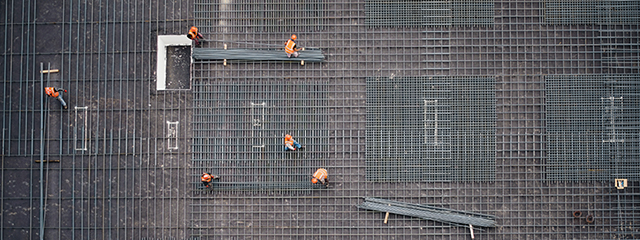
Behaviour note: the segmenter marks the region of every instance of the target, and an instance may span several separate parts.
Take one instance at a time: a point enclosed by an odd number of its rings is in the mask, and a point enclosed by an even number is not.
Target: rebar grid
[[[477,238],[504,239],[640,239],[640,204],[638,180],[631,180],[627,189],[614,189],[612,178],[601,181],[548,181],[547,113],[545,75],[639,74],[638,30],[640,25],[628,15],[623,23],[581,24],[545,24],[545,1],[493,1],[493,24],[413,27],[366,27],[365,1],[306,1],[291,8],[283,0],[271,3],[242,0],[218,1],[240,7],[222,11],[217,1],[214,9],[200,9],[207,4],[193,1],[178,2],[50,1],[0,1],[0,27],[5,47],[0,60],[3,70],[3,122],[0,218],[2,239],[39,238],[39,165],[40,152],[39,124],[41,103],[39,69],[40,62],[62,71],[44,78],[73,90],[64,97],[71,104],[87,108],[87,150],[76,150],[76,131],[75,110],[61,115],[54,99],[46,99],[48,127],[46,134],[45,157],[61,158],[61,163],[45,163],[45,229],[45,238],[60,239],[91,238],[128,238],[141,239],[202,237],[200,239],[241,238],[281,239],[296,238],[469,239],[468,230],[434,222],[392,215],[388,224],[383,224],[384,214],[356,210],[363,197],[373,196],[495,215],[499,227],[475,234]],[[325,153],[332,185],[328,190],[262,191],[218,191],[213,194],[199,195],[189,166],[193,139],[190,123],[193,116],[192,93],[167,91],[154,94],[155,34],[184,34],[190,25],[197,25],[206,36],[205,48],[280,48],[293,32],[298,35],[300,46],[321,48],[327,59],[321,64],[235,62],[224,67],[221,61],[207,61],[194,64],[194,81],[240,82],[287,81],[317,81],[326,85],[328,145]],[[376,183],[366,181],[366,79],[370,77],[394,78],[420,76],[487,76],[496,78],[496,179],[490,182],[456,181]],[[168,138],[176,140],[166,122],[178,122],[179,151],[166,151]],[[259,13],[260,4],[275,14],[264,20],[245,18]],[[595,215],[595,223],[586,224],[585,215]],[[283,9],[295,9],[300,11],[286,16]],[[582,210],[582,218],[574,218],[571,213]],[[321,5],[322,11],[306,10]],[[615,1],[624,4],[638,1]]]
[[[285,32],[300,31],[305,32],[322,30],[326,17],[324,7],[325,1],[321,0],[285,0],[276,2],[264,0],[260,0],[248,2],[238,1],[219,1],[195,0],[194,16],[201,31],[210,33],[245,32]],[[219,28],[214,26],[224,25],[229,27]]]
[[[189,121],[186,115],[191,95],[184,92],[156,93],[152,88],[154,75],[156,34],[181,34],[188,24],[189,8],[193,3],[166,2],[82,1],[11,1],[0,2],[0,23],[4,49],[1,56],[3,97],[2,178],[2,213],[0,239],[109,239],[182,238],[186,233],[186,195],[180,194],[186,186],[185,171],[186,162],[179,162],[186,157],[189,138],[180,136],[179,150],[167,150],[167,121],[180,122],[177,132],[187,132]],[[60,87],[69,90],[63,96],[69,106],[65,111],[55,99],[44,96],[43,88],[47,86]],[[39,73],[49,69],[58,69],[57,73]]]
[[[436,77],[398,78],[367,78],[367,150],[366,154],[367,168],[367,179],[371,181],[439,181],[445,180],[490,181],[494,179],[495,167],[495,79],[487,77]]]
[[[578,75],[549,75],[545,77],[547,89],[546,94],[547,108],[548,159],[547,178],[555,180],[611,180],[611,177],[640,180],[640,167],[636,164],[640,154],[640,100],[637,95],[640,85],[640,75]]]
[[[192,160],[194,188],[204,189],[199,180],[201,174],[206,171],[223,177],[214,183],[213,190],[241,190],[270,191],[298,189],[313,189],[318,187],[311,184],[311,176],[317,168],[328,167],[326,160],[327,148],[327,87],[325,82],[290,79],[284,80],[271,79],[244,81],[236,80],[226,81],[206,80],[194,81],[193,127]],[[307,148],[296,151],[285,151],[284,138],[285,134],[290,134],[301,144]]]
[[[514,239],[532,236],[543,238],[607,238],[632,236],[638,221],[636,215],[617,214],[637,205],[636,187],[625,188],[625,195],[611,194],[612,182],[548,182],[545,177],[546,156],[545,87],[543,74],[588,74],[610,72],[635,73],[635,35],[623,29],[637,29],[637,24],[630,26],[542,25],[542,3],[525,1],[495,2],[495,20],[492,25],[472,26],[436,26],[416,27],[406,23],[401,28],[367,26],[366,2],[342,3],[324,1],[326,19],[321,31],[275,33],[267,31],[229,31],[241,27],[229,23],[214,25],[209,46],[221,49],[223,42],[233,48],[250,48],[282,45],[291,33],[297,33],[299,45],[319,47],[327,57],[323,64],[304,66],[286,63],[237,63],[223,66],[221,61],[210,61],[198,63],[194,75],[197,80],[222,79],[226,81],[263,81],[268,78],[319,81],[325,80],[337,89],[356,87],[356,92],[330,91],[326,94],[330,101],[342,98],[333,96],[359,96],[362,100],[354,102],[344,98],[345,103],[334,105],[337,112],[328,111],[329,119],[340,119],[329,124],[330,128],[348,124],[357,128],[347,131],[336,131],[335,137],[352,139],[345,147],[354,146],[353,140],[357,139],[359,152],[341,152],[329,147],[328,162],[333,166],[330,176],[336,188],[308,193],[286,193],[260,194],[247,192],[225,193],[203,201],[196,209],[204,214],[215,212],[221,215],[194,229],[193,236],[286,238],[291,237],[326,237],[330,238],[369,237],[380,238],[401,236],[406,239],[428,236],[441,239],[467,239],[468,230],[447,227],[438,223],[401,217],[390,220],[388,227],[380,223],[384,214],[354,212],[351,207],[360,203],[356,197],[381,196],[401,201],[434,203],[439,206],[496,214],[499,228],[482,233],[496,239]],[[487,183],[450,181],[399,183],[375,183],[366,181],[369,176],[365,168],[366,116],[362,95],[368,93],[365,79],[378,78],[399,80],[415,76],[449,76],[495,76],[496,120],[495,180]],[[616,29],[605,36],[621,36],[616,42],[629,43],[618,59],[625,59],[625,68],[613,68],[602,63],[602,29]],[[586,224],[584,220],[571,217],[574,208],[597,217],[595,224]],[[351,119],[354,115],[361,119],[356,124]],[[622,201],[626,207],[615,207]],[[334,135],[330,130],[330,144]],[[428,112],[433,116],[434,106]]]
[[[609,1],[593,0],[572,2],[570,1],[544,0],[544,15],[545,23],[552,24],[637,24],[640,19],[639,13],[640,11],[640,1],[635,0],[615,1]]]
[[[401,27],[412,26],[418,27],[429,26],[449,26],[453,25],[457,26],[464,25],[472,26],[476,25],[489,25],[493,23],[494,19],[494,5],[493,1],[472,1],[451,0],[429,1],[417,1],[413,0],[401,1],[365,0],[365,24],[372,27],[387,26],[397,26]]]

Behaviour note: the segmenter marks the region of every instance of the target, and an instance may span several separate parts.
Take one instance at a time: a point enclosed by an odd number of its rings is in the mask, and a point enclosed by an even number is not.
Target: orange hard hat
[[[196,32],[199,30],[194,26],[193,26],[190,28],[190,32]]]
[[[288,134],[285,136],[285,140],[291,140],[292,138],[292,136]]]
[[[292,40],[296,40],[297,38],[297,37],[294,33],[291,37]]]
[[[318,183],[318,179],[314,177],[315,178],[311,178],[313,179],[311,180],[313,184],[314,184]]]
[[[208,174],[204,173],[202,177],[203,179],[207,180],[211,179],[211,176]]]

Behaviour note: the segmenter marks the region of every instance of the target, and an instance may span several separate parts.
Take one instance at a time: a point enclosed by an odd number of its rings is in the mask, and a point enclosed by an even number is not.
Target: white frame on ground
[[[172,90],[170,89],[166,89],[166,63],[167,59],[166,54],[166,48],[169,46],[192,46],[192,40],[187,38],[186,35],[158,35],[157,50],[157,67],[156,71],[157,77],[156,86],[156,90]],[[191,63],[193,63],[193,59],[190,55]]]

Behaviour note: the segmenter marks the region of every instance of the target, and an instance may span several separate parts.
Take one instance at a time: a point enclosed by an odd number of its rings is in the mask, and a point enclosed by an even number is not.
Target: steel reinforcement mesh
[[[367,88],[366,161],[367,165],[366,178],[371,181],[389,181],[393,182],[404,181],[439,181],[450,180],[473,181],[490,181],[495,179],[495,79],[491,77],[451,77],[431,76],[433,77],[367,78]]]
[[[327,149],[327,83],[296,80],[285,80],[267,79],[255,81],[201,79],[194,82],[193,114],[192,123],[193,130],[192,157],[193,178],[192,187],[204,190],[199,177],[205,171],[222,177],[216,181],[214,191],[229,190],[275,191],[290,190],[307,190],[319,187],[310,183],[310,177],[319,167],[327,167],[326,157]],[[307,148],[297,151],[284,151],[284,137],[287,133],[292,135],[295,140]]]
[[[200,31],[209,33],[218,32],[271,32],[276,33],[296,31],[311,31],[320,30],[324,26],[323,21],[326,19],[323,0],[284,0],[280,1],[258,0],[249,2],[237,1],[225,1],[195,0],[194,14]],[[214,28],[213,25],[230,26],[222,28]]]
[[[225,16],[223,22],[196,18],[196,23],[207,29],[205,48],[273,48],[282,44],[293,33],[298,35],[298,45],[321,48],[326,57],[323,63],[299,64],[279,61],[232,62],[225,66],[221,60],[196,61],[194,72],[195,81],[224,85],[236,82],[257,84],[268,80],[325,83],[328,124],[326,161],[331,186],[327,189],[277,191],[213,190],[209,195],[194,187],[191,236],[204,238],[403,238],[468,239],[468,229],[391,214],[386,225],[383,222],[385,214],[355,208],[364,201],[365,196],[495,215],[498,227],[488,228],[476,235],[493,239],[564,238],[634,238],[640,222],[639,214],[633,210],[640,206],[637,182],[629,180],[629,186],[619,190],[614,188],[614,176],[605,180],[552,181],[547,178],[548,140],[545,74],[638,74],[638,24],[616,25],[549,25],[544,23],[544,3],[540,1],[493,1],[491,20],[449,25],[445,17],[453,16],[448,0],[433,8],[428,23],[418,21],[420,3],[406,1],[392,3],[387,12],[377,4],[381,1],[323,2],[323,13],[312,13],[323,17],[322,27],[292,29],[291,32],[258,31],[254,26],[227,19],[244,18],[240,12],[257,7],[251,1],[234,1],[235,10],[216,3],[213,11]],[[369,84],[370,79],[384,79],[405,87],[407,79],[429,78],[425,75],[443,82],[475,75],[471,78],[483,83],[492,82],[495,98],[495,152],[485,151],[479,159],[494,159],[494,165],[475,172],[489,181],[459,179],[398,181],[386,179],[372,182],[386,171],[368,171],[368,104],[373,104],[369,97],[383,99]],[[422,98],[422,109],[406,111],[415,118],[379,121],[392,127],[395,121],[418,128],[425,134],[388,148],[386,154],[402,154],[400,145],[435,140],[435,122],[445,131],[438,141],[446,141],[446,113],[435,121],[435,110],[441,106],[426,105]],[[415,151],[426,158],[463,159],[446,151]],[[483,12],[488,6],[458,2],[458,7]],[[410,86],[399,98],[416,102],[415,92]],[[426,115],[434,120],[421,125],[411,122]],[[471,139],[456,145],[484,146]],[[454,98],[469,95],[468,90],[449,94]],[[474,136],[474,131],[449,133],[450,135]],[[459,148],[464,155],[477,157],[468,148]],[[196,184],[199,170],[193,170],[192,183]],[[597,220],[587,224],[585,217],[591,214]],[[376,26],[368,14],[378,14]],[[481,97],[490,99],[489,90]],[[401,12],[403,6],[414,10]],[[573,218],[575,210],[583,215]]]
[[[365,24],[372,27],[393,26],[397,26],[401,27],[412,26],[420,27],[427,26],[448,26],[455,25],[468,26],[486,25],[494,23],[494,5],[493,1],[484,0],[478,1],[450,0],[430,1],[404,0],[400,1],[373,0],[365,0]]]
[[[640,75],[549,75],[545,77],[547,89],[546,93],[548,154],[547,178],[553,180],[604,180],[619,179],[640,180],[640,167],[637,163],[640,158],[640,99],[637,93],[640,88]]]
[[[156,42],[158,34],[182,34],[189,21],[192,2],[138,1],[61,1],[9,0],[0,2],[0,45],[4,46],[0,54],[0,67],[2,143],[0,157],[0,239],[183,239],[187,234],[187,174],[190,143],[189,118],[191,94],[186,91],[155,91]],[[44,90],[47,86],[64,88],[62,95],[69,108],[63,109],[58,101],[45,95]],[[188,54],[180,60],[189,63]],[[188,74],[182,78],[188,83]]]
[[[612,1],[593,0],[577,1],[572,1],[544,0],[544,22],[550,24],[637,24],[640,19],[640,1],[636,0]]]
[[[2,147],[0,175],[0,239],[233,239],[469,239],[469,229],[391,213],[384,224],[385,213],[357,209],[367,196],[495,216],[497,227],[474,232],[479,239],[640,239],[640,182],[632,177],[639,160],[623,155],[636,153],[624,148],[617,149],[619,164],[609,168],[629,176],[626,188],[618,189],[614,180],[622,175],[580,180],[548,179],[549,147],[546,76],[555,75],[598,76],[635,76],[640,74],[640,24],[632,13],[638,1],[597,1],[601,6],[610,5],[609,15],[593,23],[548,23],[544,0],[431,1],[426,24],[368,25],[367,1],[257,1],[253,0],[115,1],[8,0],[0,2],[0,35],[4,36],[0,62],[2,85]],[[367,78],[404,78],[425,76],[452,77],[482,76],[495,79],[495,179],[491,181],[460,181],[368,182],[366,158]],[[323,109],[325,124],[301,121],[313,130],[298,129],[296,133],[312,143],[308,152],[297,152],[280,161],[276,151],[265,153],[266,161],[253,152],[228,152],[220,145],[233,141],[235,149],[253,147],[248,129],[217,129],[224,126],[248,127],[244,100],[220,101],[236,104],[222,110],[231,123],[201,124],[193,121],[196,113],[206,116],[206,109],[192,107],[195,88],[220,90],[234,100],[234,91],[224,91],[220,86],[234,87],[236,82],[247,88],[274,87],[263,94],[247,89],[257,99],[288,99],[269,92],[279,92],[272,83],[285,83],[285,88],[310,94],[304,110]],[[326,58],[323,63],[299,63],[272,61],[247,62],[199,61],[191,65],[193,79],[168,78],[188,90],[155,91],[156,36],[160,34],[183,35],[195,24],[204,35],[203,48],[280,49],[292,33],[297,34],[299,46],[321,49]],[[202,169],[216,170],[220,165],[222,180],[237,182],[257,171],[258,184],[277,172],[280,185],[239,184],[205,193],[196,180]],[[330,188],[309,189],[286,184],[299,181],[317,165],[324,165],[329,172]],[[59,110],[56,100],[42,97],[43,82],[69,89],[64,95],[71,110]],[[447,20],[458,9],[474,19]],[[276,145],[282,133],[271,130],[267,143]],[[206,138],[215,132],[236,134],[233,140],[220,137]],[[608,115],[599,115],[606,130],[605,118],[619,114],[616,104]],[[170,60],[190,63],[188,56],[175,55]],[[60,73],[40,74],[40,69],[60,69]],[[215,91],[204,99],[220,99]],[[236,161],[245,165],[222,165]],[[307,104],[325,103],[324,108]],[[320,157],[307,159],[305,153]],[[40,159],[56,160],[41,164]],[[592,19],[597,15],[580,15]]]

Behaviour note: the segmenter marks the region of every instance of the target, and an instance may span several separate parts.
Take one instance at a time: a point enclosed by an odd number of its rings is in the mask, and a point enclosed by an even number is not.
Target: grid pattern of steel
[[[223,177],[214,184],[213,191],[228,190],[277,191],[299,189],[301,190],[319,188],[310,182],[311,176],[317,168],[327,167],[326,157],[327,147],[327,101],[326,97],[327,87],[325,83],[304,81],[267,79],[260,81],[251,81],[202,79],[194,82],[193,115],[192,169],[193,185],[194,189],[204,189],[199,177],[205,171]],[[291,134],[298,142],[307,148],[294,152],[284,150],[284,138],[285,134]]]
[[[434,77],[367,78],[367,125],[366,129],[367,141],[366,161],[367,165],[366,178],[371,181],[421,181],[448,180],[489,181],[495,179],[495,102],[495,79],[488,77]]]
[[[626,179],[640,180],[640,167],[636,164],[640,156],[640,99],[637,93],[640,86],[640,75],[549,75],[545,77],[546,82],[548,153],[547,179],[556,180],[597,180]]]
[[[194,17],[195,15],[195,24],[199,27],[200,31],[209,33],[220,32],[269,32],[273,33],[288,32],[303,32],[319,30],[324,26],[323,22],[326,18],[324,8],[324,0],[285,0],[279,1],[259,0],[248,2],[228,0],[217,1],[203,0],[195,0]],[[223,28],[217,28],[213,26],[226,26]]]
[[[402,27],[411,26],[443,26],[460,25],[464,26],[489,25],[494,23],[494,5],[493,1],[484,0],[480,1],[449,0],[427,1],[406,0],[398,1],[373,0],[365,0],[365,24],[372,27],[391,26],[398,26]]]
[[[544,22],[550,24],[637,24],[640,19],[640,1],[634,0],[613,1],[609,0],[604,1],[600,0],[572,1],[552,0],[544,0]]]
[[[187,222],[186,167],[189,162],[179,161],[188,157],[189,140],[185,134],[190,120],[187,113],[191,95],[184,91],[155,92],[156,34],[182,34],[189,21],[191,3],[158,1],[55,1],[11,0],[0,2],[0,46],[0,84],[3,97],[0,101],[2,130],[0,184],[1,194],[0,239],[168,239],[186,235]],[[60,87],[69,90],[62,95],[69,109],[63,110],[58,102],[44,94],[45,86]],[[170,139],[177,149],[167,148]],[[41,70],[58,70],[46,74]]]
[[[216,1],[11,0],[0,2],[0,33],[4,49],[0,54],[0,74],[2,89],[2,147],[0,175],[0,239],[157,239],[350,239],[469,239],[469,229],[391,213],[384,224],[385,213],[357,209],[365,197],[377,197],[401,202],[496,216],[496,227],[475,234],[478,239],[640,239],[640,182],[630,177],[627,188],[616,189],[613,177],[600,180],[548,180],[547,75],[632,76],[640,75],[640,23],[627,15],[624,22],[600,24],[550,24],[545,21],[545,0],[494,0],[490,24],[439,25],[438,18],[434,25],[367,26],[366,1],[298,1],[304,5],[284,6],[293,1],[226,0]],[[225,64],[219,60],[199,61],[191,66],[192,81],[200,87],[234,86],[236,82],[258,88],[268,82],[323,86],[311,102],[325,102],[326,130],[326,149],[319,151],[329,173],[329,189],[287,188],[254,184],[228,185],[228,189],[201,194],[194,160],[194,113],[206,111],[192,107],[195,87],[188,90],[155,91],[156,34],[183,34],[195,24],[204,35],[203,48],[232,49],[281,48],[291,34],[297,34],[299,46],[319,48],[327,58],[321,63],[260,62],[248,61]],[[491,181],[465,181],[375,182],[367,180],[366,147],[367,78],[401,78],[418,76],[460,77],[481,76],[495,78],[496,117],[495,146],[495,179]],[[69,89],[64,96],[72,109],[62,112],[53,98],[41,99],[42,81]],[[200,161],[213,171],[219,152],[212,151]],[[260,14],[258,9],[271,9],[269,19],[246,19]],[[60,69],[59,73],[40,75],[41,68]],[[484,1],[482,6],[469,8],[470,12],[490,8]],[[619,5],[637,1],[599,1]],[[631,159],[626,165],[638,166],[638,160]],[[204,99],[219,99],[214,92]],[[43,158],[61,162],[35,162]],[[586,216],[595,217],[592,223],[586,223]],[[250,152],[240,152],[239,156],[248,158]],[[247,137],[234,138],[238,145]],[[281,97],[264,94],[264,99]],[[225,160],[237,155],[228,153]],[[285,13],[292,8],[300,12]],[[174,61],[191,59],[175,57]],[[293,179],[291,171],[284,176]],[[305,106],[309,111],[317,106]]]

